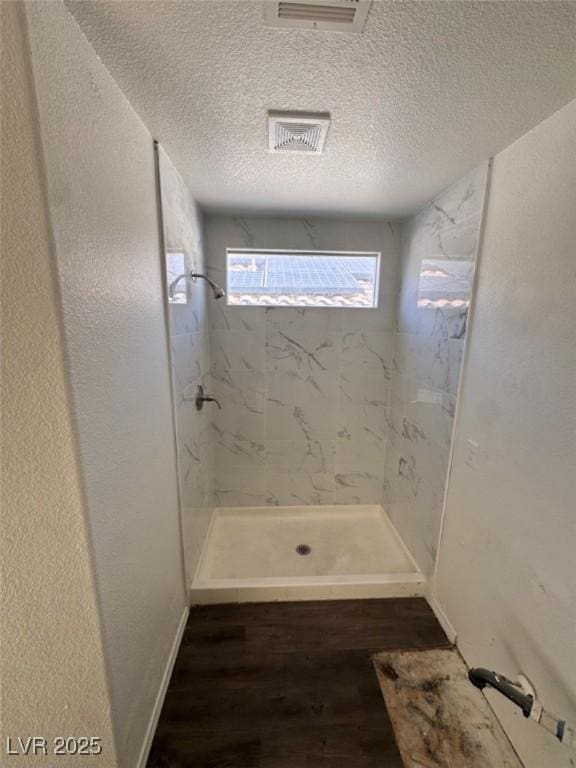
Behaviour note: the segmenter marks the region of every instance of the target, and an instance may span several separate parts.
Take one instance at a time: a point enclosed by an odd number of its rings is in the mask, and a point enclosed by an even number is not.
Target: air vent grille
[[[323,150],[330,121],[330,117],[328,113],[312,114],[281,112],[269,112],[269,148],[271,152],[321,154]]]
[[[270,26],[358,33],[362,31],[372,0],[265,0],[265,22]]]
[[[275,151],[304,151],[318,152],[318,148],[321,134],[321,127],[317,124],[313,125],[301,124],[296,123],[292,124],[277,122],[275,125]]]
[[[278,18],[285,19],[334,22],[339,23],[349,24],[353,23],[356,12],[356,7],[343,7],[326,5],[310,4],[310,5],[298,2],[278,2]]]

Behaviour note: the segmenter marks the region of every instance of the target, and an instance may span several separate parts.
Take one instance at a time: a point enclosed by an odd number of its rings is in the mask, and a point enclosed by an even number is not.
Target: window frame
[[[297,249],[259,248],[241,248],[227,247],[225,260],[226,266],[225,272],[226,286],[226,305],[230,308],[234,308],[297,309],[315,309],[374,310],[379,308],[380,294],[380,273],[382,257],[382,251],[352,251]],[[364,305],[338,305],[320,304],[316,305],[300,304],[236,304],[230,302],[231,291],[229,287],[229,259],[231,255],[253,255],[257,256],[270,255],[277,255],[305,257],[360,257],[375,257],[376,265],[374,279],[373,304],[368,306]]]

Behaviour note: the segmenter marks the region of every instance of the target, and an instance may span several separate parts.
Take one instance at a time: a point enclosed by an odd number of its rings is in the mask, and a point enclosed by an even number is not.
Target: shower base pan
[[[422,596],[427,582],[381,506],[369,505],[338,506],[216,508],[214,512],[190,592],[191,604],[268,601]]]

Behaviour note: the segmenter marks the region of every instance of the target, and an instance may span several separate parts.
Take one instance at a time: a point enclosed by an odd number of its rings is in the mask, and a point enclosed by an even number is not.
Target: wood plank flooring
[[[148,763],[148,768],[403,768],[371,659],[371,654],[382,650],[448,647],[448,641],[425,600],[418,598],[301,602],[203,606],[192,608],[167,694]]]

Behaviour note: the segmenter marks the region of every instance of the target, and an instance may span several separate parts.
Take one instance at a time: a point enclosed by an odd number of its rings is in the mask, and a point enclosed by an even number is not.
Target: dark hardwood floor
[[[448,641],[424,599],[400,599],[330,601],[225,605],[192,608],[163,708],[147,768],[401,768],[402,764],[371,661],[372,652],[394,649],[419,649],[449,646]]]

